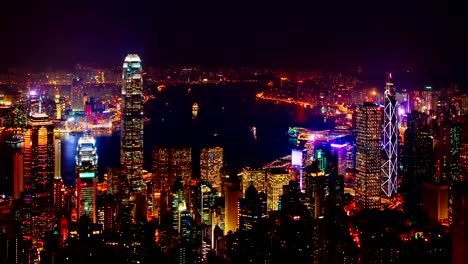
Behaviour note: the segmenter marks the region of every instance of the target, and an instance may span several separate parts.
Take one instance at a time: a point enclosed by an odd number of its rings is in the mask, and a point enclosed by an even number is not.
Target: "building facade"
[[[143,87],[142,69],[140,57],[135,54],[130,54],[125,59],[123,66],[122,95],[121,137],[121,151],[120,155],[121,163],[124,167],[126,177],[129,182],[130,194],[142,189],[143,151],[143,130],[144,126],[143,105],[144,100],[142,91]]]
[[[356,166],[357,174],[355,190],[356,207],[363,209],[376,209],[380,208],[381,174],[381,146],[380,148],[381,136],[382,112],[378,106],[370,102],[366,102],[356,108],[356,144],[357,148],[356,159]]]
[[[25,133],[24,164],[24,207],[22,218],[23,218],[23,237],[27,240],[32,239],[33,242],[43,241],[46,232],[52,229],[53,220],[54,168],[55,149],[54,142],[54,126],[46,114],[34,113],[29,118],[27,129]]]
[[[95,138],[88,136],[83,136],[78,141],[76,161],[77,192],[77,211],[79,218],[84,215],[88,216],[92,223],[96,223],[96,216],[97,176],[97,168],[98,158]]]

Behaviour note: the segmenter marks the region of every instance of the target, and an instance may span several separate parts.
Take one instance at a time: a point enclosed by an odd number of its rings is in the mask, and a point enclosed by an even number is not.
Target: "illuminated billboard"
[[[95,172],[80,172],[79,175],[80,178],[94,178],[95,176]]]
[[[295,167],[302,167],[303,152],[301,150],[293,149],[292,152],[292,157],[291,162],[292,160],[292,166]]]

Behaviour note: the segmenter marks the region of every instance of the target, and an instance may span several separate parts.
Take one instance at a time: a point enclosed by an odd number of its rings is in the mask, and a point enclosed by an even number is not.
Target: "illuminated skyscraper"
[[[237,179],[233,179],[229,178],[229,180],[225,182],[223,186],[224,190],[225,198],[225,225],[224,232],[225,236],[229,231],[235,232],[237,228],[238,224],[238,203],[240,198],[242,198],[242,190],[240,185],[240,181]]]
[[[55,138],[55,161],[54,184],[54,216],[56,219],[62,216],[63,215],[61,215],[64,204],[64,193],[65,191],[63,183],[61,176],[61,142],[60,138]]]
[[[41,113],[41,103],[40,92],[36,90],[30,90],[29,96],[28,107],[29,116],[30,116],[36,113]]]
[[[13,162],[13,199],[19,199],[21,194],[24,190],[24,154],[22,153],[14,153]]]
[[[457,178],[453,178],[452,181],[449,192],[450,200],[450,219],[452,238],[452,263],[457,264],[468,263],[468,124],[466,119],[465,123],[461,131],[461,135],[459,147],[459,162],[460,172]]]
[[[213,148],[206,148],[201,150],[200,161],[200,166],[201,178],[203,181],[210,182],[214,188],[220,191],[221,185],[221,170],[223,166],[223,148],[219,147]]]
[[[181,176],[184,185],[188,185],[191,179],[192,173],[192,169],[191,148],[162,148],[156,146],[153,150],[152,160],[153,166],[153,172],[156,177],[155,188],[159,190],[164,189],[168,189],[170,185],[174,182],[177,176]]]
[[[181,213],[186,210],[186,206],[185,201],[183,195],[183,185],[181,177],[176,177],[176,178],[172,186],[171,193],[171,211],[173,220],[172,221],[172,225],[173,229],[180,233],[181,225]]]
[[[89,136],[83,136],[78,141],[76,161],[77,191],[77,211],[79,216],[86,215],[94,223],[96,223],[96,198],[97,176],[97,164],[98,160],[97,151],[94,138]]]
[[[55,101],[55,119],[60,120],[62,116],[62,109],[61,98],[60,94],[56,93],[54,101]]]
[[[283,186],[288,184],[290,180],[290,176],[288,172],[284,169],[280,168],[273,168],[268,171],[267,174],[266,191],[267,189],[267,211],[277,211],[279,207],[279,203],[280,197],[283,193]]]
[[[53,200],[54,160],[54,127],[47,115],[39,113],[35,113],[30,116],[25,134],[24,155],[24,209],[22,217],[23,219],[23,237],[28,240],[32,239],[33,243],[43,240],[45,236],[45,232],[52,229],[53,219]]]
[[[144,126],[143,105],[144,100],[142,91],[143,87],[142,69],[140,57],[135,54],[129,54],[125,59],[123,66],[122,95],[121,139],[121,151],[120,155],[121,163],[124,167],[126,177],[129,182],[130,193],[141,190],[142,186],[143,147],[143,130]]]
[[[212,207],[214,206],[216,197],[217,197],[217,191],[212,188],[210,183],[205,182],[201,182],[200,185],[200,199],[198,208],[201,216],[201,219],[203,223],[208,225],[212,225],[212,217],[211,219]]]
[[[397,192],[398,159],[397,161],[398,153],[398,137],[399,133],[398,126],[398,113],[397,102],[395,98],[396,93],[392,79],[392,74],[388,72],[384,96],[385,103],[384,107],[383,134],[384,163],[382,165],[383,178],[381,183],[382,189],[387,196],[391,196]]]
[[[348,144],[346,143],[332,143],[331,145],[332,151],[337,153],[338,159],[338,175],[346,175],[347,167],[347,148]]]
[[[382,113],[380,107],[370,102],[366,102],[361,105],[358,105],[356,111],[356,144],[357,148],[356,159],[356,164],[357,176],[355,189],[356,197],[356,206],[363,209],[369,209],[380,208],[380,193],[381,189],[380,185],[381,173],[381,147],[380,149]]]
[[[72,80],[71,91],[71,102],[72,110],[75,111],[84,111],[84,80],[79,78],[76,78]]]
[[[242,190],[245,197],[246,191],[249,187],[249,186],[253,185],[258,192],[265,192],[266,190],[266,171],[262,169],[252,169],[248,167],[244,168],[241,173],[242,175]]]

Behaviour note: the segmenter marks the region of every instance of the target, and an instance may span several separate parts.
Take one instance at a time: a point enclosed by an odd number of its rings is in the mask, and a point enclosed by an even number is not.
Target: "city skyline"
[[[10,1],[0,5],[6,14],[0,17],[0,83],[0,261],[5,264],[144,263],[180,264],[293,263],[439,263],[468,264],[468,47],[468,17],[462,4],[429,0],[379,2],[371,1],[305,1],[284,2],[261,1],[174,1],[124,0],[40,1],[25,0],[21,2]]]

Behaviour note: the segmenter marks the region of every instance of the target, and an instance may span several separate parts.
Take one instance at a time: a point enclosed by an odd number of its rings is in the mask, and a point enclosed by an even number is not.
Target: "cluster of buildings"
[[[8,263],[70,263],[92,261],[127,263],[145,263],[157,261],[164,263],[274,263],[285,259],[302,263],[393,263],[421,259],[448,260],[450,255],[453,263],[467,262],[468,237],[466,233],[468,194],[468,121],[464,115],[466,99],[463,95],[448,103],[435,97],[430,88],[420,94],[412,93],[406,96],[397,93],[390,74],[388,74],[382,99],[370,96],[364,102],[356,105],[350,121],[354,129],[345,126],[324,131],[291,128],[287,133],[298,141],[290,155],[258,168],[246,167],[237,172],[226,169],[224,162],[224,150],[221,146],[193,148],[155,146],[151,152],[152,168],[148,171],[143,168],[144,95],[142,63],[138,55],[130,54],[124,59],[119,99],[114,99],[120,122],[120,166],[109,168],[102,182],[98,177],[98,151],[95,138],[88,131],[80,135],[76,149],[75,184],[64,186],[61,173],[61,141],[53,129],[62,126],[62,110],[74,117],[95,120],[97,115],[84,92],[86,80],[72,79],[69,108],[58,107],[48,110],[43,91],[29,93],[26,115],[18,108],[8,108],[8,117],[3,120],[11,129],[10,133],[23,145],[13,156],[12,197],[0,197],[0,256]],[[333,100],[345,95],[357,83],[354,79],[341,76],[330,76],[336,88]],[[426,211],[430,224],[421,224],[420,210]],[[195,76],[191,69],[184,70],[189,80]],[[105,78],[101,72],[95,79],[103,83]],[[63,104],[60,96],[50,103]],[[287,87],[289,80],[283,79],[281,84]],[[415,253],[414,248],[425,249]]]

